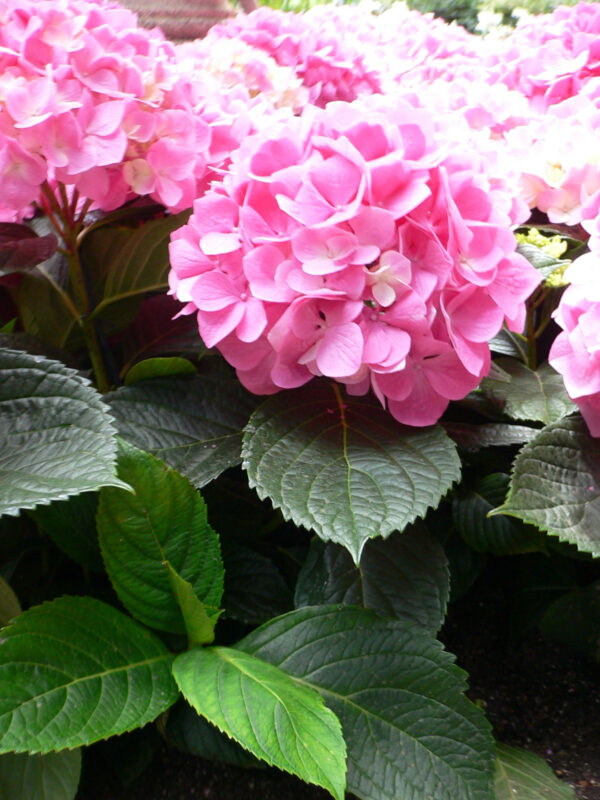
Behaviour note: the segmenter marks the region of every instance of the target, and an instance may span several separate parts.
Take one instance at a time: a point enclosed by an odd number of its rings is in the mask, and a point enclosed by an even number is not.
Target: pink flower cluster
[[[280,65],[293,68],[295,74],[309,90],[309,101],[320,107],[333,100],[350,101],[364,93],[380,92],[381,84],[378,72],[366,65],[364,52],[365,36],[359,41],[350,39],[340,27],[342,17],[338,10],[332,14],[328,7],[316,7],[306,14],[287,13],[263,7],[249,15],[240,15],[225,23],[212,28],[206,38],[207,47],[223,38],[235,38],[267,53]]]
[[[196,313],[200,332],[207,346],[217,346],[250,390],[262,394],[302,385],[318,374],[346,384],[350,393],[362,394],[371,389],[398,420],[414,426],[435,423],[449,403],[474,389],[490,367],[489,341],[505,322],[513,330],[523,329],[525,300],[539,281],[538,273],[516,251],[511,227],[517,222],[515,200],[500,181],[487,178],[485,160],[469,152],[446,151],[443,135],[429,112],[401,99],[386,104],[373,98],[369,104],[332,103],[324,110],[311,109],[271,130],[251,136],[233,156],[229,174],[196,202],[190,222],[174,234],[171,245],[171,292],[186,303],[185,313]]]
[[[553,104],[577,95],[588,82],[600,78],[600,7],[595,3],[582,2],[573,7],[560,7],[549,15],[540,15],[517,27],[514,33],[489,51],[486,65],[490,71],[490,77],[499,79],[511,88],[515,88],[528,97],[536,109],[544,111]]]
[[[80,0],[4,0],[0,12],[0,194],[4,219],[16,218],[24,208],[38,199],[41,184],[47,179],[70,186],[105,210],[114,209],[135,195],[148,195],[172,209],[183,209],[191,206],[211,158],[211,123],[198,110],[193,87],[181,75],[174,48],[158,30],[146,31],[137,27],[135,14],[111,3]]]
[[[590,252],[579,257],[569,266],[565,274],[570,283],[562,297],[558,308],[554,313],[554,318],[562,330],[553,342],[548,360],[552,367],[562,375],[567,393],[580,409],[592,436],[600,436],[600,189],[583,208],[583,226],[590,234]]]

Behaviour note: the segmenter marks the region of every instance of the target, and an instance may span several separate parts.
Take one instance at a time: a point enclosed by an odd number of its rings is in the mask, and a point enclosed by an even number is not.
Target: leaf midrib
[[[12,710],[0,715],[0,719],[12,716],[18,710],[22,710],[28,705],[50,695],[55,692],[68,690],[73,687],[83,682],[101,679],[120,672],[125,672],[154,664],[163,661],[167,661],[173,658],[172,653],[164,653],[141,661],[135,662],[104,670],[104,671],[91,674],[72,679],[66,683],[55,686],[45,691],[30,697],[24,702],[20,704]],[[13,665],[26,665],[34,667],[53,667],[42,662],[29,661],[19,660],[10,663]]]

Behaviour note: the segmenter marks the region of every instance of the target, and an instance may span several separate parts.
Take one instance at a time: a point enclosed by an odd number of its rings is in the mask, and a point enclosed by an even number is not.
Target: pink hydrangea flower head
[[[435,423],[450,402],[470,392],[490,367],[489,341],[505,322],[515,329],[524,321],[524,301],[540,280],[536,271],[516,251],[512,227],[516,222],[510,188],[486,172],[488,161],[444,146],[442,125],[413,99],[379,100],[371,97],[364,101],[332,103],[324,110],[309,108],[299,117],[279,121],[247,138],[232,156],[227,175],[196,202],[189,223],[172,236],[170,291],[196,311],[200,333],[209,346],[218,346],[249,390],[266,393],[302,385],[315,376],[324,376],[345,384],[354,395],[371,389],[396,418],[413,426]]]
[[[591,235],[588,244],[591,251],[574,260],[565,273],[565,277],[570,283],[562,296],[558,307],[554,313],[554,318],[562,330],[553,343],[549,356],[549,363],[562,375],[567,393],[580,409],[592,436],[600,436],[600,190],[597,190],[582,207],[582,227]]]
[[[138,28],[135,14],[107,0],[11,0],[3,5],[0,29],[0,146],[5,160],[8,153],[13,166],[3,168],[4,204],[12,215],[39,197],[39,187],[45,180],[61,182],[93,201],[93,207],[109,210],[138,195],[147,195],[174,211],[188,208],[207,185],[209,170],[220,167],[252,127],[243,109],[250,98],[243,86],[232,93],[196,61],[191,70],[188,55],[167,42],[160,31]]]
[[[209,47],[223,38],[234,38],[268,54],[279,66],[291,68],[294,74],[309,91],[309,100],[320,107],[333,100],[352,100],[364,93],[381,91],[381,81],[377,70],[368,66],[365,61],[364,49],[359,41],[345,33],[344,20],[348,18],[337,9],[318,6],[305,14],[288,13],[262,7],[248,15],[238,15],[225,23],[214,26],[205,39]]]

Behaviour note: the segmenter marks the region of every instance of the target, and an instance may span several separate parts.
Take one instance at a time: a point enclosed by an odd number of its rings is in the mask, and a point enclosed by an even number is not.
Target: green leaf
[[[576,589],[556,599],[545,611],[539,623],[539,627],[543,634],[564,646],[571,648],[600,663],[600,640],[598,634],[600,627],[600,581],[596,581],[588,586]]]
[[[123,226],[106,225],[93,226],[85,232],[79,247],[80,260],[86,275],[93,309],[103,300],[107,276],[113,265],[119,263],[121,256],[133,234],[133,229]],[[107,304],[101,309],[102,326],[105,333],[113,334],[122,330],[135,320],[143,298],[138,294],[121,298],[112,304]]]
[[[506,514],[517,517],[577,546],[580,550],[600,557],[600,445],[597,439],[591,437],[581,417],[577,416],[561,420],[541,430],[536,438],[523,447],[514,462],[508,496],[504,504],[495,510],[493,514]]]
[[[0,629],[8,624],[12,619],[17,617],[21,612],[21,607],[18,599],[8,582],[0,576]]]
[[[494,423],[476,424],[452,422],[444,422],[443,427],[460,448],[469,451],[477,451],[483,448],[494,446],[504,446],[520,445],[529,441],[537,435],[540,429],[519,425],[512,425],[501,423]]]
[[[171,589],[181,611],[190,647],[211,644],[214,640],[214,626],[204,604],[198,598],[190,582],[182,578],[167,560],[166,566]]]
[[[73,342],[73,336],[77,344],[83,344],[83,338],[78,327],[78,318],[74,313],[73,309],[67,302],[63,293],[57,290],[55,285],[44,275],[35,272],[22,275],[16,295],[16,300],[19,311],[19,316],[25,333],[42,340],[52,346],[62,348]]]
[[[371,398],[342,398],[337,385],[321,382],[293,391],[283,392],[266,400],[251,417],[244,434],[243,465],[248,472],[250,485],[256,488],[261,498],[269,497],[287,518],[316,532],[320,538],[343,544],[357,563],[365,543],[371,538],[388,535],[396,529],[400,530],[437,504],[460,473],[460,465],[454,445],[439,426],[418,430],[402,427]]]
[[[517,252],[524,256],[542,275],[546,279],[550,277],[557,269],[566,267],[571,263],[571,259],[559,259],[547,253],[542,248],[530,243],[520,243],[517,248]]]
[[[11,350],[24,351],[32,355],[40,355],[61,362],[67,366],[76,367],[77,363],[76,359],[66,351],[48,344],[48,343],[29,334],[19,332],[9,334],[0,334],[0,349],[7,349]]]
[[[508,488],[509,476],[503,473],[492,473],[479,479],[462,494],[453,499],[452,508],[454,522],[464,540],[476,551],[496,555],[507,555],[545,550],[545,537],[538,529],[524,526],[521,522],[504,517],[496,516],[488,517],[488,513],[503,502]]]
[[[558,779],[545,761],[538,756],[523,749],[512,747],[502,744],[497,744],[497,755],[494,784],[495,800],[575,800],[576,795],[573,789]]]
[[[481,574],[488,561],[488,556],[477,552],[467,545],[455,530],[444,544],[446,555],[448,559],[450,574],[450,604],[465,595]]]
[[[168,742],[183,751],[207,760],[217,760],[243,767],[251,767],[264,766],[264,762],[260,762],[247,750],[243,748],[234,740],[225,735],[196,712],[186,701],[182,700],[175,705],[169,712],[165,732]]]
[[[423,628],[412,623],[385,619],[370,611],[349,606],[320,606],[301,609],[274,620],[246,637],[236,647],[283,669],[307,686],[319,690],[327,704],[340,718],[348,750],[348,790],[364,800],[397,800],[401,798],[434,798],[438,800],[490,800],[494,751],[490,728],[481,710],[465,698],[465,673],[454,665],[452,656]]]
[[[576,406],[569,398],[564,387],[562,376],[545,363],[535,370],[530,369],[519,361],[509,358],[499,358],[495,362],[508,377],[501,380],[490,378],[484,378],[479,387],[485,396],[497,404],[498,408],[513,419],[540,421],[547,424],[557,421],[576,410]]]
[[[267,557],[237,543],[233,546],[223,548],[223,557],[225,568],[225,589],[223,603],[227,616],[251,625],[258,625],[293,608],[291,591],[274,563]]]
[[[196,369],[192,363],[187,359],[180,357],[161,357],[159,358],[150,358],[137,363],[127,372],[125,379],[125,385],[131,385],[143,380],[151,378],[178,375],[196,375]]]
[[[507,328],[503,328],[499,333],[490,340],[489,345],[492,352],[507,356],[515,357],[522,361],[526,361],[528,354],[528,344],[525,337],[521,335],[508,330]]]
[[[46,506],[41,506],[28,513],[52,540],[59,547],[72,559],[87,569],[97,572],[104,572],[96,528],[96,515],[98,500],[98,492],[87,492],[62,501],[58,501]]]
[[[309,555],[299,574],[295,596],[296,606],[342,603],[346,605],[357,605],[376,610],[387,616],[416,622],[434,633],[440,628],[444,619],[449,593],[449,577],[447,561],[443,548],[423,525],[416,524],[403,532],[392,534],[387,540],[375,539],[366,544],[357,568],[345,548],[313,539]]]
[[[10,753],[0,756],[0,797],[4,800],[74,800],[77,792],[81,768],[81,751],[77,749],[42,755],[38,754],[31,755]]]
[[[345,785],[345,746],[338,719],[325,705],[317,692],[295,680],[279,668],[245,652],[225,647],[193,649],[179,656],[173,662],[173,674],[183,694],[196,711],[259,758],[272,765],[296,775],[307,782],[324,787],[338,800],[343,800]]]
[[[203,360],[198,377],[157,378],[121,388],[105,396],[122,436],[136,446],[153,453],[186,476],[199,488],[213,480],[226,469],[240,463],[242,430],[258,400],[242,388],[238,380],[229,373],[225,373],[216,359]]]
[[[31,608],[2,630],[0,649],[0,751],[45,752],[84,745],[139,727],[153,720],[175,702],[178,693],[170,672],[172,657],[158,638],[112,607],[90,597],[64,597]]]
[[[121,601],[128,610],[148,626],[165,631],[185,633],[186,628],[178,600],[174,593],[165,561],[186,581],[190,582],[197,598],[209,608],[213,616],[219,607],[223,591],[223,573],[218,536],[208,524],[204,500],[187,479],[151,455],[121,442],[118,463],[120,476],[134,487],[135,495],[116,489],[108,488],[101,490],[97,518],[97,523],[101,550],[107,572]]]
[[[29,509],[106,485],[125,486],[115,475],[116,444],[111,417],[99,394],[76,372],[57,362],[18,351],[0,349],[0,514],[16,515],[21,509]]]
[[[127,230],[127,235],[123,236],[123,228],[114,229],[103,227],[92,232],[86,247],[96,247],[97,239],[107,236],[111,237],[111,242],[117,236],[119,241],[113,248],[114,257],[110,260],[105,282],[103,296],[91,316],[102,316],[110,306],[118,302],[142,297],[149,292],[167,290],[167,277],[169,270],[168,245],[171,233],[186,223],[189,216],[189,210],[178,214],[148,221],[136,228]]]

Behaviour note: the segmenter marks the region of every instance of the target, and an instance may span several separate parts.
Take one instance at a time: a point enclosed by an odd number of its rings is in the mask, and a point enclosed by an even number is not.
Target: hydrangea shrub
[[[466,593],[496,555],[511,585],[514,629],[536,627],[595,659],[600,511],[600,297],[597,278],[600,230],[598,7],[585,3],[521,23],[511,35],[479,37],[398,3],[376,15],[367,6],[315,6],[303,15],[263,8],[216,26],[204,40],[174,44],[109,0],[4,0],[0,4],[0,671],[0,789],[5,800],[43,794],[49,800],[74,800],[84,747],[113,736],[124,745],[137,727],[136,752],[155,746],[149,722],[179,748],[245,765],[261,760],[323,788],[339,800],[349,791],[362,800],[497,800],[523,790],[566,799],[574,795],[535,756],[495,743],[483,709],[466,698],[466,677],[437,638],[450,602]]]

